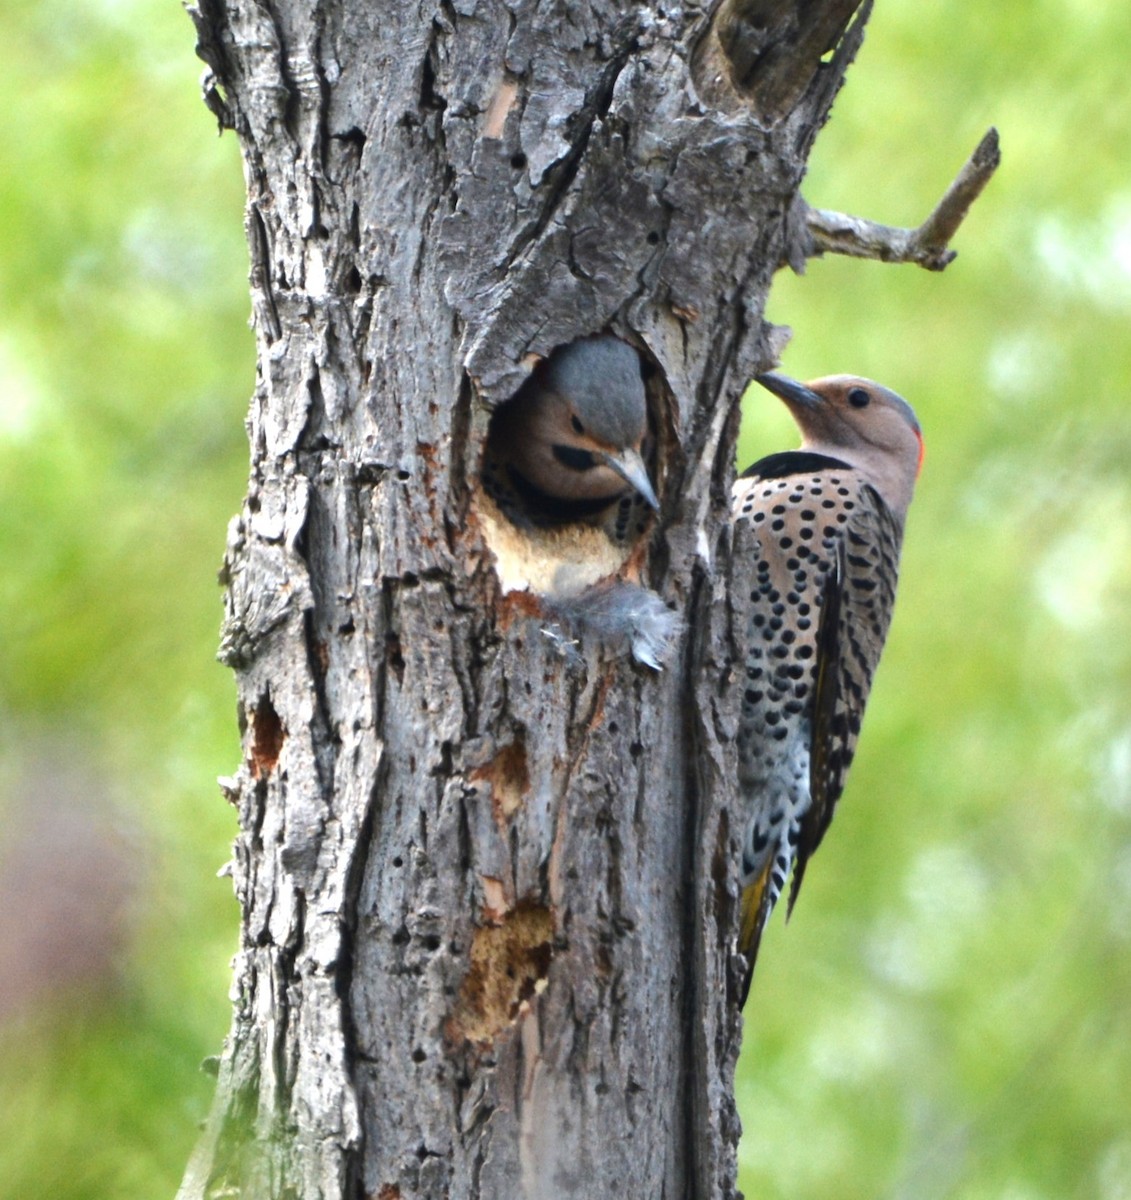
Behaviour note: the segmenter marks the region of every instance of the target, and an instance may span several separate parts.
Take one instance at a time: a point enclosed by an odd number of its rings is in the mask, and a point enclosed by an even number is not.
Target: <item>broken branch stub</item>
[[[771,124],[789,115],[820,73],[829,71],[826,55],[841,46],[854,14],[862,7],[859,0],[800,0],[784,4],[777,0],[722,0],[699,52],[696,69],[699,85],[713,102],[726,104],[728,94],[753,108],[761,118]],[[844,64],[838,64],[831,72],[836,87],[842,81]],[[868,14],[858,24],[861,33]]]
[[[997,128],[990,128],[929,216],[921,225],[913,229],[890,226],[838,212],[806,207],[805,218],[809,241],[806,253],[809,258],[830,253],[897,263],[913,263],[930,270],[943,270],[958,254],[948,245],[975,201],[1001,162]]]

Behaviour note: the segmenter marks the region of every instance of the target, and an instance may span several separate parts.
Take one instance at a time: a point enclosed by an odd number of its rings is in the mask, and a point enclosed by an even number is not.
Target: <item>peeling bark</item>
[[[712,68],[713,16],[695,4],[465,0],[349,7],[306,0],[202,0],[196,17],[209,108],[241,138],[259,374],[248,421],[252,461],[246,503],[229,531],[222,657],[236,672],[246,759],[224,790],[240,814],[233,873],[243,915],[233,990],[235,1014],[206,1131],[190,1164],[180,1197],[681,1197],[736,1196],[733,1073],[740,1035],[733,805],[736,653],[726,603],[727,505],[740,393],[775,356],[762,308],[777,264],[803,261],[809,238],[795,200],[806,157],[863,31],[853,3],[779,3],[772,79],[746,60],[739,80]],[[663,512],[626,568],[685,617],[677,663],[658,674],[599,644],[568,642],[534,593],[504,591],[483,535],[474,481],[491,410],[515,392],[535,354],[603,329],[631,341],[649,364]]]

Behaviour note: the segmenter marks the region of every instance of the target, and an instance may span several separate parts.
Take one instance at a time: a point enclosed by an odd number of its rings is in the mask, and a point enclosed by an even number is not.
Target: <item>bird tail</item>
[[[749,992],[763,929],[774,903],[769,885],[773,859],[772,854],[759,873],[743,890],[740,901],[741,915],[738,943],[739,950],[746,960],[745,972],[741,993],[741,1006],[745,1005]]]

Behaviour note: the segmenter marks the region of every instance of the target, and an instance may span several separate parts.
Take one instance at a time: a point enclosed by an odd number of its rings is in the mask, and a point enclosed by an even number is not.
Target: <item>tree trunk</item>
[[[321,5],[305,0],[202,0],[196,13],[209,107],[241,138],[249,193],[247,221],[259,368],[248,424],[252,462],[246,506],[230,528],[222,657],[236,671],[245,760],[225,788],[241,819],[232,871],[243,914],[233,993],[235,1012],[212,1113],[179,1195],[329,1198],[734,1197],[737,1135],[731,1080],[739,1043],[734,806],[735,655],[726,603],[728,495],[741,390],[775,355],[762,309],[774,270],[806,253],[797,192],[809,147],[863,33],[855,2],[723,3],[712,16],[689,0],[629,8],[612,0],[443,0],[439,4]],[[628,567],[685,620],[675,658],[659,673],[592,637],[570,642],[539,597],[502,588],[478,513],[477,471],[491,409],[514,393],[533,355],[602,329],[633,343],[648,365],[662,512]]]

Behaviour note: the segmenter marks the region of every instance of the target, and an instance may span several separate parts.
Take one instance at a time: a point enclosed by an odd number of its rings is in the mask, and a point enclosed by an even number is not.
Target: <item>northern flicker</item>
[[[643,456],[648,430],[646,399],[639,356],[630,345],[610,335],[600,335],[568,343],[539,364],[515,395],[496,410],[490,426],[481,479],[486,492],[510,521],[519,527],[551,528],[575,522],[601,526],[614,542],[623,542],[638,534],[644,506],[659,507]]]
[[[650,509],[660,508],[645,462],[649,445],[648,409],[640,356],[629,344],[605,334],[582,338],[560,347],[538,365],[514,396],[496,409],[489,426],[480,479],[477,518],[504,593],[525,592],[538,596],[540,613],[551,622],[541,631],[570,654],[581,642],[597,642],[612,654],[630,653],[636,661],[659,671],[674,655],[682,622],[659,595],[639,582],[639,559],[632,561]]]
[[[899,395],[867,379],[833,376],[804,385],[779,374],[764,374],[757,381],[784,401],[803,435],[800,449],[770,455],[751,466],[734,485],[732,500],[735,570],[733,599],[743,652],[743,693],[737,739],[740,790],[745,804],[742,839],[740,948],[747,961],[747,991],[764,925],[792,870],[791,911],[808,863],[829,825],[855,751],[863,711],[891,619],[904,521],[924,455],[921,429],[912,409]]]

